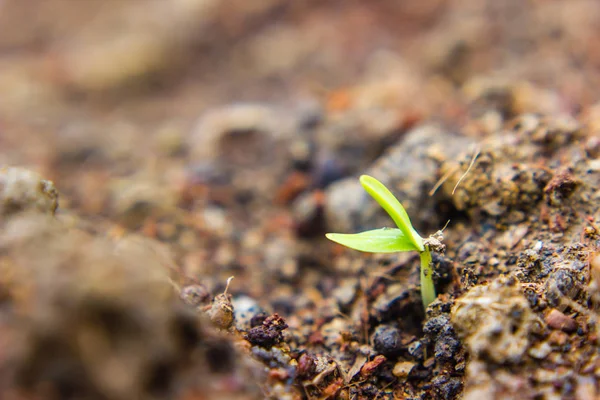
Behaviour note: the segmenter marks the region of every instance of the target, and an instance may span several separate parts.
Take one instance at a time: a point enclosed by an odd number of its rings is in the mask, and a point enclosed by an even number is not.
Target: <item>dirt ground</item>
[[[292,2],[281,0],[0,0],[0,398],[9,400],[254,399],[599,399],[600,391],[600,2],[593,0],[311,0]],[[434,254],[434,276],[438,297],[424,312],[419,291],[419,257],[415,254],[365,254],[328,242],[325,232],[352,233],[391,225],[389,218],[358,184],[360,174],[370,174],[385,183],[404,204],[416,229],[425,236],[444,228],[445,254]]]

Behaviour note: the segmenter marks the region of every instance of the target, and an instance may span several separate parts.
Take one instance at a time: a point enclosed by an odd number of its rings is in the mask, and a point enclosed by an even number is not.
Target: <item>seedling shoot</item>
[[[427,239],[423,239],[412,226],[411,222],[405,209],[395,196],[378,180],[370,176],[362,175],[360,179],[360,183],[368,194],[375,199],[380,206],[385,210],[395,223],[398,228],[384,228],[367,231],[355,234],[327,233],[326,237],[335,242],[359,251],[375,253],[383,253],[413,251],[419,252],[421,262],[420,277],[421,296],[425,310],[429,304],[435,300],[436,296],[432,275],[432,262],[431,249],[442,248],[440,232]]]

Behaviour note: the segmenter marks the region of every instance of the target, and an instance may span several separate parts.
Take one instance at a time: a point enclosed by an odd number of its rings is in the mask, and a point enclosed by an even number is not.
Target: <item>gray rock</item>
[[[433,187],[438,178],[437,173],[440,162],[446,159],[452,159],[466,150],[472,140],[451,133],[436,125],[423,125],[412,130],[401,140],[387,151],[363,173],[375,177],[387,186],[405,206],[415,227],[442,226],[447,221],[438,221],[439,216],[434,213],[435,198],[428,195],[429,190]],[[328,227],[331,231],[344,232],[355,232],[378,227],[389,226],[393,223],[380,207],[364,192],[355,176],[332,184],[326,192],[325,215]]]

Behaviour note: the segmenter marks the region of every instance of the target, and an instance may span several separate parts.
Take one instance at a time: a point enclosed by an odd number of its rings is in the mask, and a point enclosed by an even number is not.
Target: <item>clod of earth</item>
[[[5,217],[21,212],[29,211],[33,211],[45,213],[53,215],[58,206],[58,191],[52,182],[44,179],[39,175],[23,168],[9,167],[2,167],[0,170],[0,216]]]
[[[466,345],[472,357],[479,359],[490,360],[497,363],[518,363],[525,353],[530,343],[530,334],[536,330],[536,326],[539,322],[533,313],[519,283],[513,278],[499,278],[488,285],[477,286],[468,291],[464,296],[457,300],[452,310],[452,322],[457,332]]]

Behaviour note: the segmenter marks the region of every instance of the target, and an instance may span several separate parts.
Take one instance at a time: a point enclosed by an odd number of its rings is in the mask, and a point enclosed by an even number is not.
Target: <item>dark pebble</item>
[[[422,361],[424,358],[424,347],[425,347],[421,341],[415,341],[408,346],[408,352],[411,357],[418,361]]]
[[[273,314],[273,315],[265,319],[262,324],[251,329],[244,337],[253,345],[269,349],[275,345],[283,341],[283,332],[288,326],[284,319],[277,314]]]
[[[374,347],[375,351],[389,358],[397,356],[401,352],[402,348],[401,336],[400,332],[397,328],[390,326],[379,326],[375,331],[373,339]]]
[[[441,361],[448,361],[453,360],[460,349],[460,343],[457,338],[452,335],[444,334],[439,337],[435,343],[435,349],[434,354],[435,358]]]
[[[438,394],[439,398],[448,400],[455,399],[462,389],[462,384],[459,378],[443,376],[443,375],[433,379],[432,382],[435,386],[435,390]]]
[[[265,312],[258,312],[260,313],[256,314],[251,318],[250,323],[251,328],[253,328],[262,325],[268,316],[269,315]]]
[[[424,333],[430,336],[438,335],[443,332],[452,330],[450,323],[450,321],[448,317],[444,315],[442,315],[429,319],[425,324],[424,329]]]
[[[580,289],[578,282],[578,275],[576,271],[568,269],[557,269],[551,273],[546,282],[544,291],[545,296],[548,302],[551,306],[556,307],[560,305],[563,297],[565,296],[572,299],[579,293]]]

